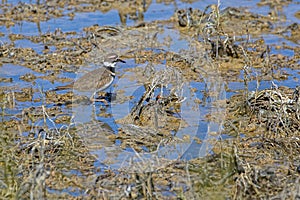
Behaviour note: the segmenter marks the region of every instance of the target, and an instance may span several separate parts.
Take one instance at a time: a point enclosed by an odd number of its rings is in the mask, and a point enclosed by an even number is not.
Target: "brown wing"
[[[104,68],[101,68],[94,70],[87,73],[81,77],[77,80],[76,81],[73,88],[79,91],[91,91],[98,90],[99,88],[99,87],[104,80],[108,81],[108,78],[111,78],[111,72],[108,70]]]

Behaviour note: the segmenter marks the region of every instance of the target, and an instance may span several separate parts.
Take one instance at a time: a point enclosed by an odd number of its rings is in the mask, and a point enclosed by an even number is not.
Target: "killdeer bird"
[[[89,72],[84,75],[74,82],[68,85],[56,87],[55,91],[60,90],[68,89],[72,88],[78,91],[82,92],[86,92],[93,91],[93,95],[90,97],[90,101],[95,96],[96,92],[105,90],[106,89],[112,84],[115,78],[115,71],[116,63],[119,62],[125,63],[125,61],[121,60],[118,55],[117,55],[113,53],[109,53],[105,58],[103,63],[101,67],[95,70]]]

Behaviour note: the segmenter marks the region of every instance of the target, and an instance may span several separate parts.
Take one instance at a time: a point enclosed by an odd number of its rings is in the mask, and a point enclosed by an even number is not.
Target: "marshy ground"
[[[0,70],[1,128],[0,196],[5,199],[190,199],[300,199],[300,90],[299,86],[300,30],[299,22],[300,14],[298,1],[254,1],[254,7],[220,6],[217,2],[201,7],[192,2],[168,1],[156,2],[146,1],[36,1],[13,3],[3,1],[0,5],[0,38]],[[113,86],[113,93],[100,92],[97,98],[104,98],[106,102],[91,103],[86,95],[82,95],[73,90],[55,91],[55,87],[68,84],[76,78],[78,72],[84,73],[101,64],[105,55],[112,52],[117,53],[126,63],[117,67],[117,78]],[[80,24],[75,18],[86,13],[102,13],[104,20],[111,10],[118,10],[120,25],[102,25],[99,21],[91,25]],[[169,6],[178,3],[186,6],[177,7],[167,19],[146,19],[152,4]],[[61,18],[69,29],[74,21],[79,23],[80,31],[66,30],[60,27],[43,30],[47,23],[53,25]],[[74,112],[83,106],[92,111],[84,116],[87,122],[74,118]],[[27,34],[29,24],[36,26],[35,34]],[[254,11],[263,8],[262,14]]]

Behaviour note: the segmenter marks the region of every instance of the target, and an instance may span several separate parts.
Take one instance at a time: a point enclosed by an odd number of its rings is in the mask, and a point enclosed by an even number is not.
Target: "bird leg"
[[[95,104],[95,102],[102,102],[106,105],[104,106],[108,106],[109,105],[107,100],[104,98],[99,99],[95,98],[96,94],[96,93],[95,91],[91,97],[90,96],[90,101],[94,103],[92,104]]]

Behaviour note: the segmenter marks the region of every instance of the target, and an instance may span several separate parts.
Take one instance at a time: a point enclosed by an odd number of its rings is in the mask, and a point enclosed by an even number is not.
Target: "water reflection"
[[[47,31],[56,33],[53,38],[49,37],[53,41],[63,38],[63,34],[66,29],[81,31],[82,28],[96,23],[108,23],[114,25],[119,22],[124,26],[129,24],[133,21],[138,23],[159,18],[168,19],[174,14],[174,10],[179,6],[180,1],[156,1],[155,3],[150,0],[141,0],[125,2],[105,1],[74,5],[68,4],[63,4],[63,8],[51,6],[51,2],[36,0],[37,7],[29,5],[28,10],[24,8],[22,3],[16,5],[16,13],[10,20],[8,12],[1,13],[1,17],[5,19],[2,25],[2,30],[5,30],[4,26],[9,27],[5,34],[13,33],[36,34],[31,28],[37,29],[39,35]],[[193,94],[188,85],[191,80],[187,80],[184,88],[185,96],[189,98],[180,107],[182,118],[190,122],[189,127],[177,126],[173,129],[173,134],[182,139],[186,135],[197,137],[205,142],[201,144],[193,140],[189,144],[170,146],[159,154],[172,159],[179,157],[184,153],[181,158],[188,159],[206,155],[211,147],[209,140],[218,139],[219,135],[213,135],[207,134],[212,132],[217,133],[221,132],[222,126],[221,122],[224,120],[224,111],[222,105],[212,105],[219,100],[225,100],[226,96],[225,94],[224,83],[217,69],[213,69],[207,74],[202,74],[205,84],[194,87],[199,91],[198,95],[202,97],[200,112],[193,110],[192,107],[195,103],[196,98],[192,98]],[[206,59],[201,55],[205,48],[199,44],[194,50],[192,46],[202,42],[190,40],[192,37],[188,35],[192,27],[196,23],[188,24],[187,19],[193,13],[191,9],[187,9],[187,11],[178,22],[182,29],[170,28],[165,27],[160,29],[155,27],[151,30],[143,28],[139,34],[137,29],[131,32],[123,30],[114,35],[109,35],[106,37],[91,38],[99,43],[99,52],[93,55],[89,55],[90,57],[98,57],[104,51],[109,51],[121,49],[128,53],[128,49],[140,59],[154,59],[159,56],[166,56],[163,51],[157,54],[155,47],[159,47],[170,53],[173,59],[167,63],[166,59],[151,63],[156,66],[163,65],[169,65],[175,67],[176,62],[183,62],[186,60],[197,60],[201,62]],[[114,126],[113,117],[103,117],[100,108],[96,107],[100,112],[94,110],[93,105],[80,105],[76,111],[81,118],[75,118],[75,121],[79,121],[86,126],[91,123],[90,132],[83,132],[88,129],[82,129],[83,133],[82,137],[94,147],[93,151],[101,155],[105,160],[107,156],[103,156],[101,146],[108,146],[105,149],[105,155],[109,155],[111,148],[114,148],[115,160],[123,162],[124,156],[130,157],[134,157],[135,152],[127,146],[126,151],[118,146],[121,142],[119,141],[113,142],[107,138],[118,131],[118,127]],[[130,92],[127,96],[132,95],[135,99],[139,94],[140,98],[144,92],[130,93],[133,89],[128,87],[138,83],[127,78],[123,78],[122,86],[123,92]],[[114,114],[118,114],[122,111],[126,112],[130,111],[127,105],[124,107],[123,103],[115,103],[113,109],[110,113],[105,109],[105,114]],[[108,130],[107,126],[100,130],[99,134],[95,134],[95,127],[99,127],[99,124],[110,124],[109,134],[103,134]],[[19,42],[12,41],[18,45],[33,48],[33,44],[28,44],[21,40],[16,40]],[[36,9],[40,9],[47,12],[49,8],[56,10],[53,15],[37,12]],[[217,122],[204,119],[207,114],[213,115],[219,118]],[[16,76],[7,76],[15,82],[23,83],[19,80],[20,70]],[[200,63],[199,66],[178,66],[187,69],[193,68],[195,70],[204,67]],[[26,14],[24,11],[28,11],[32,12],[30,17],[21,18],[16,16]],[[206,95],[200,95],[203,91],[212,93],[216,96],[210,95],[208,100]],[[137,81],[138,77],[134,70],[131,75],[131,78]],[[44,56],[49,64],[49,68],[53,66],[46,53]],[[236,9],[227,9],[229,16],[233,15]],[[236,18],[246,15],[242,11],[235,14]],[[32,18],[36,13],[40,13],[42,18]],[[34,102],[23,103],[22,106],[27,107]],[[154,123],[156,129],[160,126],[157,119]],[[146,18],[146,14],[150,12],[153,14],[150,18]],[[156,14],[150,7],[156,5]],[[58,57],[59,51],[53,54],[53,57]],[[67,37],[81,37],[75,34]],[[131,67],[135,67],[140,63],[136,62]],[[233,82],[231,79],[228,84],[229,88]],[[241,86],[239,81],[234,83],[238,86]],[[249,83],[255,88],[255,82]],[[1,83],[1,85],[8,85],[12,83]],[[2,5],[9,2],[2,0]],[[46,65],[41,64],[41,68],[44,69]],[[120,87],[122,77],[121,77],[118,83]],[[153,155],[145,154],[145,157],[150,157]],[[21,1],[23,2],[34,3],[33,1]],[[194,1],[181,1],[191,3]],[[271,9],[279,9],[276,7],[271,7]],[[165,43],[167,37],[171,38]],[[117,19],[116,11],[120,18]],[[18,26],[22,30],[16,30]],[[108,140],[102,143],[104,138]],[[167,6],[158,5],[163,3]],[[81,40],[87,39],[82,36]],[[180,148],[184,149],[178,153]],[[279,39],[275,38],[274,43]],[[156,100],[158,95],[155,92]],[[69,10],[64,9],[69,6]],[[65,12],[60,12],[61,8]],[[5,65],[2,70],[6,70]],[[120,43],[125,44],[121,47]],[[188,74],[187,77],[194,75]],[[235,87],[233,91],[238,90]],[[118,35],[119,38],[113,37]],[[148,76],[143,79],[147,80]],[[293,85],[288,82],[289,86]],[[44,5],[48,5],[47,9]],[[273,15],[277,17],[277,13]],[[141,84],[137,86],[143,87]],[[175,27],[175,24],[170,25]],[[82,57],[87,55],[82,54]],[[42,22],[44,19],[46,23]],[[165,25],[162,23],[161,27]],[[61,30],[57,32],[54,30]],[[53,69],[46,69],[50,71]],[[194,20],[198,22],[202,21]],[[198,81],[202,83],[200,79]]]

